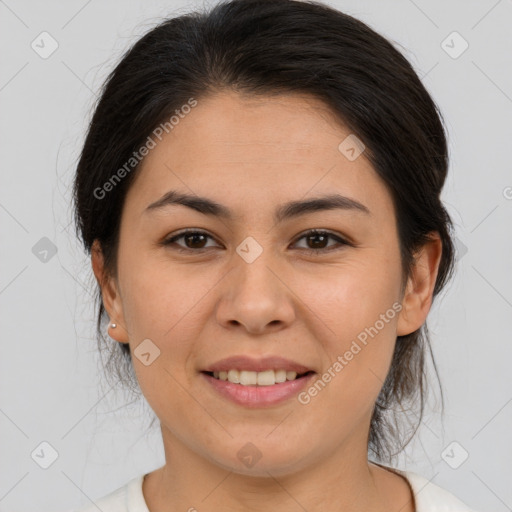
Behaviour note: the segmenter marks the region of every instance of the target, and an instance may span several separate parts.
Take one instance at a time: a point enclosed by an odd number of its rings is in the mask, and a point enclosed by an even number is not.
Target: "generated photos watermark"
[[[157,126],[147,138],[145,143],[140,147],[138,151],[132,153],[132,156],[100,187],[95,188],[93,194],[96,199],[101,200],[105,198],[108,192],[112,191],[115,187],[128,174],[148,155],[150,151],[156,147],[157,143],[156,139],[161,142],[164,133],[170,133],[174,128],[191,110],[194,107],[199,103],[194,98],[190,98],[186,104],[182,105],[180,109],[175,110],[176,115],[172,115],[167,121]]]
[[[357,335],[357,341],[353,340],[349,350],[345,351],[343,355],[339,355],[334,363],[306,390],[298,394],[298,399],[299,403],[306,405],[310,403],[312,398],[318,395],[332,379],[341,372],[368,343],[368,335],[373,339],[396,315],[396,314],[402,310],[402,305],[396,301],[385,313],[381,314],[378,320],[371,326],[366,328]]]

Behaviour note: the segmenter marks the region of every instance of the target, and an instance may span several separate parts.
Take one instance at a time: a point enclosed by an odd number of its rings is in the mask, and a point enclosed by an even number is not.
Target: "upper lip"
[[[208,372],[227,371],[234,369],[247,371],[262,372],[270,369],[279,370],[294,371],[298,374],[306,373],[313,370],[294,361],[277,356],[269,356],[261,358],[253,358],[243,355],[238,355],[223,359],[212,364],[202,371]]]

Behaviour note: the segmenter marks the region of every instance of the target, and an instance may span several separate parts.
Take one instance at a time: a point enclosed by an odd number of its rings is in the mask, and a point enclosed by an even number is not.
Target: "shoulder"
[[[94,500],[94,502],[83,506],[69,512],[98,512],[98,509],[104,512],[149,512],[143,496],[142,487],[142,483],[145,475],[142,474],[132,479],[122,486],[114,490],[108,494],[98,499]]]
[[[416,504],[416,512],[476,512],[471,509],[463,502],[450,492],[434,484],[426,478],[420,475],[410,471],[402,471],[395,469],[393,470],[404,476],[408,481],[413,492]]]

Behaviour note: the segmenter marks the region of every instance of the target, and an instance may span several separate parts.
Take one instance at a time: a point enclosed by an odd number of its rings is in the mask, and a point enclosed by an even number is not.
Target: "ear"
[[[415,260],[412,271],[407,283],[406,288],[402,302],[402,309],[399,314],[397,326],[397,335],[401,336],[409,334],[417,330],[423,325],[430,310],[432,302],[432,297],[441,258],[442,250],[442,242],[438,233],[434,232],[430,234],[430,240],[422,246],[420,250],[415,254]]]
[[[102,250],[98,240],[95,240],[91,249],[91,261],[93,270],[97,281],[101,289],[103,304],[110,319],[108,330],[108,335],[113,339],[121,343],[128,343],[128,335],[126,330],[121,297],[119,292],[119,288],[115,278],[108,275],[104,267],[104,259]],[[116,323],[116,328],[111,328],[111,323]]]

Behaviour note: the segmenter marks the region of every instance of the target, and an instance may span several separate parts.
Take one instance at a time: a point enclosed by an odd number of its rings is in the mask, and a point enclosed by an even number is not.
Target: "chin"
[[[237,449],[235,457],[228,459],[224,456],[212,457],[213,461],[225,470],[241,475],[266,478],[288,475],[299,471],[307,466],[307,462],[304,456],[299,455],[295,446],[285,451],[278,452],[275,447],[269,448],[265,448],[260,442],[260,448],[255,444],[248,442]]]

